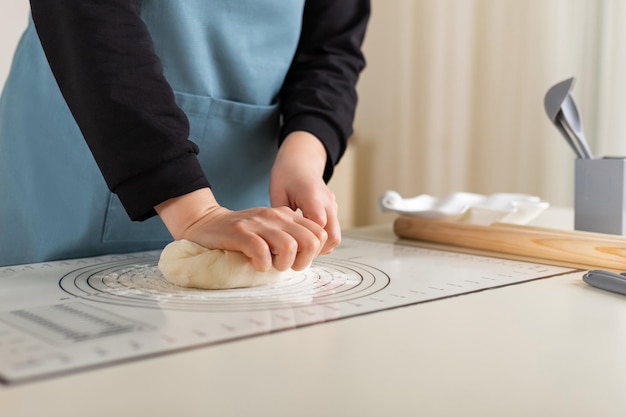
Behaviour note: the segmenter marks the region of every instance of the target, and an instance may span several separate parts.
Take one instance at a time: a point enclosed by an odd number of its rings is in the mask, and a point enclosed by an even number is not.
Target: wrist
[[[182,239],[187,229],[210,212],[220,207],[215,198],[210,188],[203,188],[181,196],[172,198],[154,207],[163,222],[174,239],[178,240]]]
[[[314,135],[305,131],[296,131],[289,134],[282,143],[277,158],[286,158],[289,162],[298,164],[305,163],[310,167],[315,169],[321,178],[323,174],[327,161],[327,152],[322,142]]]

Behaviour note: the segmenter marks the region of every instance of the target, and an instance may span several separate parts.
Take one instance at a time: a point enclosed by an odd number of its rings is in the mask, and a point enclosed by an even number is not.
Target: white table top
[[[1,414],[8,416],[175,416],[400,416],[624,416],[626,409],[626,297],[588,287],[576,273],[346,319],[104,368],[38,382],[0,388]],[[375,237],[393,238],[390,228],[376,228],[359,231]]]

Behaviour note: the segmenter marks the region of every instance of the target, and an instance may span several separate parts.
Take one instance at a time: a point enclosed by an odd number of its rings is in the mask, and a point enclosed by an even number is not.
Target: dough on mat
[[[185,240],[179,240],[168,244],[161,253],[158,267],[166,279],[173,284],[184,287],[206,289],[226,289],[248,287],[269,284],[288,279],[304,272],[302,271],[287,270],[281,272],[272,267],[268,272],[257,272],[245,255],[239,252],[212,249],[208,249],[193,242]]]

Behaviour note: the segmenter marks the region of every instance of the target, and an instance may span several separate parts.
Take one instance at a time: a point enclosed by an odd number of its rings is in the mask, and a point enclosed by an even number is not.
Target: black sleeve
[[[310,132],[320,139],[326,148],[328,156],[324,177],[327,182],[330,178],[334,167],[345,151],[348,139],[353,132],[352,127],[357,100],[356,83],[365,63],[361,48],[370,14],[370,0],[307,0],[305,4],[302,33],[297,51],[281,93],[282,111],[284,117],[281,141],[290,133],[299,130]]]
[[[196,157],[199,148],[188,139],[189,125],[186,116],[175,103],[173,92],[163,75],[160,62],[154,51],[151,38],[140,16],[140,0],[30,0],[33,20],[50,66],[62,93],[99,167],[110,190],[118,195],[132,220],[143,220],[154,215],[154,206],[170,198],[209,186]]]

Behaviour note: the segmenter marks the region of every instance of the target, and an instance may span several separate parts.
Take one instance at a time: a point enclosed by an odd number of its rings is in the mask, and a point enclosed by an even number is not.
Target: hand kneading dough
[[[180,240],[168,244],[162,251],[158,265],[159,269],[167,280],[176,285],[189,288],[212,289],[226,289],[248,287],[274,283],[291,278],[303,272],[290,269],[282,272],[272,267],[268,272],[259,272],[255,270],[247,257],[239,252],[210,249],[205,248],[193,242],[185,240]]]

